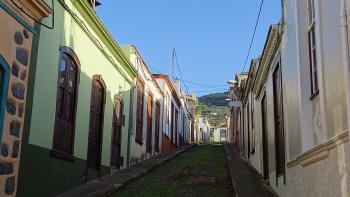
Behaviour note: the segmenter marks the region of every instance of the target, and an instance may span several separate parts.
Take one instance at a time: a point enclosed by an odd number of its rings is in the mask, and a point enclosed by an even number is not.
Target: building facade
[[[200,117],[198,118],[199,126],[199,130],[197,138],[200,143],[210,142],[211,136],[211,127],[207,117]]]
[[[161,149],[161,130],[163,123],[162,117],[164,101],[164,94],[160,87],[135,46],[131,45],[125,45],[127,46],[122,46],[123,50],[134,66],[138,73],[137,85],[137,89],[134,93],[134,98],[133,106],[136,106],[133,111],[133,117],[132,130],[130,138],[130,165],[134,165],[138,162],[159,154]]]
[[[137,72],[128,59],[97,16],[94,10],[95,5],[91,5],[85,0],[61,0],[56,2],[55,11],[55,23],[53,29],[42,28],[37,30],[41,35],[35,38],[36,48],[31,52],[35,56],[30,63],[34,70],[29,73],[29,83],[24,132],[18,189],[18,196],[52,196],[80,185],[99,177],[109,174],[115,170],[128,167],[129,155],[129,134],[131,123],[132,100]]]
[[[198,100],[196,95],[195,94],[191,94],[186,96],[186,102],[188,106],[191,118],[190,125],[190,143],[197,143],[198,129],[198,121],[196,108],[198,104]]]
[[[349,37],[347,17],[349,13],[349,2],[341,0],[330,1],[320,0],[292,0],[283,2],[283,14],[281,23],[271,26],[262,54],[257,64],[252,63],[247,82],[243,93],[240,98],[243,103],[243,112],[236,115],[236,119],[240,119],[239,126],[242,131],[244,140],[239,142],[242,148],[244,155],[258,172],[262,174],[280,196],[350,196],[349,175],[350,170],[348,158],[349,152],[349,52],[348,41]]]
[[[161,153],[166,153],[170,152],[175,149],[178,145],[178,134],[181,127],[179,123],[179,115],[181,106],[181,102],[179,97],[176,91],[175,87],[167,75],[163,74],[153,74],[160,87],[163,91],[164,95],[163,114],[162,118],[164,123],[162,129],[162,140]]]
[[[28,74],[32,71],[31,60],[33,37],[39,33],[34,29],[35,22],[50,16],[53,12],[47,4],[41,0],[37,0],[29,1],[30,0],[16,1],[5,0],[0,2],[0,22],[1,26],[0,31],[0,104],[0,140],[1,144],[0,167],[0,196],[16,196],[20,158],[20,150],[24,147],[22,146],[23,136],[23,128],[25,117],[25,110],[28,87]]]
[[[227,128],[226,124],[223,124],[218,126],[214,128],[212,129],[214,129],[213,136],[213,142],[228,142],[228,126]]]

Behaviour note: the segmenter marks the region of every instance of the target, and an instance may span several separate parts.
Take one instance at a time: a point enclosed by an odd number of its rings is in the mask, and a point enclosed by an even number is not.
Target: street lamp
[[[236,85],[238,82],[235,80],[229,80],[227,83],[230,85]]]

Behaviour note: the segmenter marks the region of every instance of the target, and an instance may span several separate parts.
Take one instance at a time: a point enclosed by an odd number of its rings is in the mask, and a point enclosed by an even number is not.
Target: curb
[[[238,189],[237,184],[234,179],[233,177],[233,173],[232,168],[230,164],[230,162],[232,158],[230,154],[229,153],[229,148],[227,143],[224,144],[226,158],[228,163],[230,174],[232,185],[235,193],[235,197],[239,197],[239,193]]]
[[[111,195],[115,193],[119,190],[135,181],[139,178],[152,171],[158,167],[176,158],[185,152],[186,152],[197,146],[197,144],[191,144],[186,147],[180,148],[170,153],[163,155],[157,156],[141,162],[132,167],[124,169],[121,173],[130,170],[134,167],[139,167],[145,164],[145,168],[131,177],[126,179],[123,183],[113,183],[113,180],[109,180],[115,175],[117,176],[117,174],[107,175],[98,179],[94,180],[83,186],[79,186],[56,196],[63,197],[73,197],[80,196],[97,197],[101,197]]]

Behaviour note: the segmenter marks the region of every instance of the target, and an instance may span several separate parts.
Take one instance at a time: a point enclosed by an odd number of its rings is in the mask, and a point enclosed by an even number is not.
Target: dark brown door
[[[152,94],[149,93],[148,95],[147,106],[147,135],[146,148],[148,153],[151,153],[152,151],[152,130],[153,112],[153,98]]]
[[[158,102],[156,103],[155,114],[155,132],[154,136],[155,140],[155,152],[159,153],[159,140],[160,124],[160,103]]]
[[[143,105],[144,99],[144,83],[139,79],[138,78],[137,89],[137,104],[136,125],[136,136],[135,140],[138,144],[142,144],[143,142],[143,113],[144,103]]]
[[[267,108],[266,93],[265,93],[261,102],[261,106],[262,106],[261,110],[262,116],[262,131],[263,149],[263,161],[264,179],[269,179],[269,165],[268,146],[268,137],[267,118]]]
[[[121,143],[123,115],[123,105],[122,98],[119,96],[115,96],[114,104],[113,119],[113,124],[112,128],[113,128],[112,134],[111,147],[111,167],[113,167],[119,169],[121,164],[120,160],[121,154]]]
[[[250,157],[250,110],[249,105],[248,103],[247,112],[247,127],[248,125],[247,129],[247,133],[248,147],[247,146],[248,154],[248,160]]]
[[[178,135],[178,110],[175,110],[175,123],[174,121],[175,127],[175,141],[174,144],[175,142],[175,147],[178,147],[178,139],[177,141]]]
[[[105,93],[103,85],[97,80],[93,80],[92,89],[91,103],[90,110],[90,124],[88,142],[88,156],[87,160],[88,168],[100,171],[101,164],[102,138],[103,117],[104,101]]]
[[[194,142],[194,121],[191,121],[191,142]]]
[[[283,112],[283,108],[282,103],[283,105],[282,97],[281,74],[280,65],[277,65],[277,66],[273,74],[273,79],[274,101],[274,111],[275,127],[276,159],[276,166],[277,176],[281,176],[284,174],[285,168],[285,154],[284,139]]]
[[[171,113],[170,111],[171,119],[171,125],[170,123],[171,127],[171,132],[170,137],[171,145],[171,149],[173,146],[174,141],[173,143],[174,129],[174,105],[175,104],[171,103]]]

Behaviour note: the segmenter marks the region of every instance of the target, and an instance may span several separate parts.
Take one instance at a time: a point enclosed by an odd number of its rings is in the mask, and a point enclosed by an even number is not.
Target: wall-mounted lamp
[[[238,82],[235,80],[229,80],[227,83],[230,85],[236,85]]]
[[[120,84],[119,86],[119,93],[122,93],[123,92],[123,88]]]

